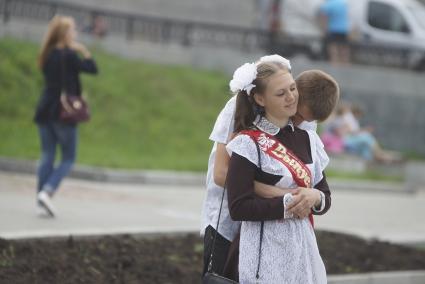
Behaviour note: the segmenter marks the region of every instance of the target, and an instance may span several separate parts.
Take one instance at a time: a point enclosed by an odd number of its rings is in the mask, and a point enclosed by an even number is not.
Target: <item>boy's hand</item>
[[[303,218],[307,217],[310,213],[312,207],[320,203],[320,193],[316,190],[312,190],[311,188],[299,187],[292,192],[294,198],[292,202],[288,206],[287,211],[295,216],[299,218]]]

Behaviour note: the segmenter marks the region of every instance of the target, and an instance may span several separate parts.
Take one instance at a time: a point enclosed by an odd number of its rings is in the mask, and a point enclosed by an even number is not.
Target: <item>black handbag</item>
[[[208,271],[207,271],[202,279],[202,284],[235,284],[239,283],[235,281],[222,276],[212,271],[212,259],[214,251],[216,237],[217,237],[219,222],[221,214],[222,207],[226,186],[225,186],[223,190],[222,198],[220,206],[219,214],[218,218],[214,237],[213,242],[212,251],[211,249],[210,259],[208,267]],[[260,238],[259,253],[259,257],[257,269],[256,274],[256,278],[259,279],[259,274],[261,259],[261,255],[262,243],[264,227],[264,221],[261,221]],[[260,170],[262,169],[260,151],[258,143],[254,141],[257,148],[258,160]]]
[[[204,276],[202,280],[202,284],[237,284],[238,282],[232,280],[225,277],[219,275],[213,272],[207,272]]]
[[[212,263],[215,245],[216,239],[217,236],[219,223],[221,215],[222,206],[224,198],[226,185],[223,190],[218,219],[213,240],[213,243],[210,256],[209,259],[208,269],[202,279],[202,284],[235,284],[239,283],[235,281],[227,278],[216,273],[212,271]]]

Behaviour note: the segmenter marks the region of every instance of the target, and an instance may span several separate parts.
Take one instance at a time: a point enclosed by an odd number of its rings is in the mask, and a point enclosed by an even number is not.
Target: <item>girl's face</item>
[[[75,40],[77,36],[77,32],[75,27],[75,23],[76,22],[72,21],[70,22],[70,26],[65,38],[65,43],[68,45],[75,41]]]
[[[257,103],[265,108],[266,117],[273,122],[285,121],[295,114],[297,110],[298,96],[298,91],[296,87],[296,84],[291,74],[286,71],[281,70],[269,77],[267,82],[266,91],[262,94],[255,94],[254,97]]]

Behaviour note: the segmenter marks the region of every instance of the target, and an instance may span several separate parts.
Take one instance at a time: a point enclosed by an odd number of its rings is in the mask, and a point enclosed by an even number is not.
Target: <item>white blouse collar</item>
[[[280,130],[280,128],[272,123],[267,118],[263,116],[257,115],[257,116],[253,123],[257,128],[266,133],[273,136],[278,134]],[[291,119],[290,121],[289,119],[288,124],[291,128],[293,132],[294,130],[294,125]]]

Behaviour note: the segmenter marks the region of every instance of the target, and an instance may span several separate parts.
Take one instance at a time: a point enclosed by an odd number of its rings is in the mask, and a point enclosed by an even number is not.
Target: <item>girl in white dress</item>
[[[242,221],[240,236],[239,271],[239,283],[326,283],[326,271],[320,255],[311,221],[307,218],[294,218],[285,211],[286,206],[283,202],[292,200],[291,193],[281,197],[267,199],[258,197],[254,190],[254,180],[284,188],[296,188],[300,186],[295,181],[289,167],[263,150],[274,143],[281,145],[291,150],[300,161],[309,169],[312,188],[303,188],[303,193],[307,196],[305,205],[310,207],[313,213],[321,214],[330,208],[330,195],[325,196],[324,192],[330,192],[323,171],[329,160],[324,150],[323,145],[315,132],[302,130],[294,126],[290,119],[297,111],[298,94],[293,77],[284,63],[277,61],[243,65],[236,71],[230,85],[233,91],[238,93],[235,120],[235,131],[259,130],[272,139],[262,139],[259,146],[262,150],[258,150],[256,143],[249,134],[239,134],[226,146],[231,156],[227,178],[228,202],[232,220]]]

